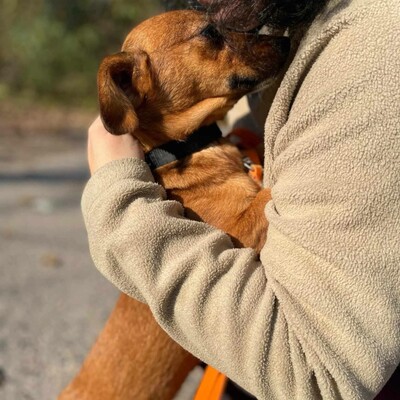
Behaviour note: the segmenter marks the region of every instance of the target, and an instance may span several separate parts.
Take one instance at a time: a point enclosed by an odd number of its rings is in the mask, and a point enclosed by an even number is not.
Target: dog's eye
[[[221,44],[223,41],[223,37],[217,29],[212,25],[207,25],[200,33],[201,36],[205,37],[210,40],[214,43],[217,44]]]

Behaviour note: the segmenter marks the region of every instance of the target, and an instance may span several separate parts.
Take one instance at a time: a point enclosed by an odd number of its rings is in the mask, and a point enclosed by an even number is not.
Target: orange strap
[[[210,366],[207,366],[201,382],[195,395],[194,400],[221,400],[224,391],[227,383],[227,377],[215,369]]]

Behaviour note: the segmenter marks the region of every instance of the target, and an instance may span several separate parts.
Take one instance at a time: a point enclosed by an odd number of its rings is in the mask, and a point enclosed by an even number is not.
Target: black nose
[[[287,37],[279,37],[273,39],[273,45],[276,50],[284,56],[287,56],[290,50],[290,39]]]

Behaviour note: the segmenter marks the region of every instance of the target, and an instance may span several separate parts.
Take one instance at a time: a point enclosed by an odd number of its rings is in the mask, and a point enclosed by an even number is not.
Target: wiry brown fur
[[[106,58],[100,66],[98,77],[101,115],[107,129],[116,134],[132,132],[147,151],[170,140],[182,140],[200,126],[209,124],[224,116],[239,98],[252,88],[231,87],[229,81],[236,76],[264,81],[277,72],[285,57],[280,38],[267,38],[255,40],[252,36],[234,33],[217,43],[202,35],[201,31],[207,26],[206,15],[193,11],[180,11],[160,15],[144,22],[129,34],[123,46],[123,52]],[[171,399],[189,371],[198,361],[169,338],[155,322],[148,307],[122,294],[120,300],[77,376],[61,395],[60,399],[128,400]],[[227,232],[238,246],[252,247],[259,252],[265,240],[267,225],[263,210],[270,197],[269,190],[262,190],[243,170],[241,156],[237,148],[222,140],[187,158],[158,168],[153,174],[166,189],[170,198],[177,199],[183,203],[189,217],[203,220]],[[248,58],[239,58],[234,49],[249,45]]]
[[[253,247],[258,253],[264,244],[267,230],[267,222],[263,213],[265,205],[270,198],[270,191],[266,189],[260,191],[260,187],[244,172],[242,164],[242,157],[237,148],[224,140],[220,140],[217,144],[194,154],[188,159],[172,163],[157,169],[154,173],[157,180],[167,189],[168,197],[180,201],[185,207],[186,215],[192,219],[202,220],[228,233],[237,247]]]

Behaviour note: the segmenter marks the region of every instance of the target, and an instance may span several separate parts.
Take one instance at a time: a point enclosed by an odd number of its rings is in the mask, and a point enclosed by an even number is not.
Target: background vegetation
[[[10,100],[50,104],[61,104],[79,107],[96,105],[96,73],[100,61],[105,55],[118,51],[127,32],[140,21],[167,8],[187,5],[187,0],[31,0],[0,0],[0,101]]]

